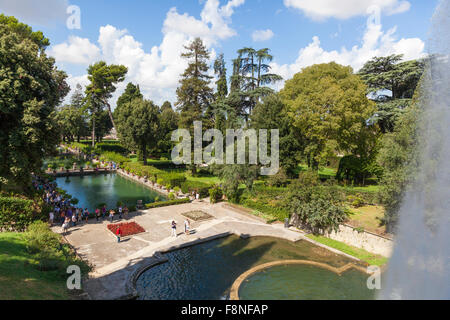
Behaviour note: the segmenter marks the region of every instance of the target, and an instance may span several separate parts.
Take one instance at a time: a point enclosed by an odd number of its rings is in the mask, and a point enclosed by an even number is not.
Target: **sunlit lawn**
[[[333,248],[360,259],[366,262],[370,265],[374,265],[381,266],[387,263],[388,258],[368,252],[362,249],[352,246],[346,244],[332,239],[327,238],[323,236],[317,236],[310,234],[307,237],[318,242],[326,245]]]
[[[66,287],[66,280],[53,272],[41,272],[31,264],[35,263],[34,259],[26,250],[26,246],[23,234],[17,233],[0,233],[0,300],[36,300],[53,300],[70,299]]]
[[[381,226],[381,220],[384,216],[384,208],[381,206],[363,206],[363,207],[351,209],[352,214],[350,215],[350,219],[349,224],[355,227],[361,227],[368,231],[379,234],[384,234],[386,230],[385,226]]]

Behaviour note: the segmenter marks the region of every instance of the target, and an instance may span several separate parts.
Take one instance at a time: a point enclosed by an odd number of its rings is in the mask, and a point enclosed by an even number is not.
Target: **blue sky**
[[[183,45],[196,36],[202,37],[214,56],[223,52],[228,63],[235,57],[237,49],[248,46],[258,49],[268,47],[274,56],[273,71],[288,79],[304,67],[312,64],[333,61],[359,69],[365,61],[376,55],[403,53],[407,59],[419,58],[426,53],[426,44],[430,20],[439,0],[227,0],[75,0],[0,0],[0,12],[18,17],[22,21],[43,32],[52,41],[48,53],[56,58],[57,64],[69,74],[69,84],[73,87],[76,83],[87,84],[86,69],[89,64],[99,60],[127,65],[130,71],[125,83],[120,85],[112,101],[113,105],[128,81],[140,84],[145,97],[160,103],[166,100],[176,101],[175,91],[179,77],[187,64],[178,56],[183,49]],[[69,5],[79,6],[81,14],[81,29],[67,29],[66,22],[68,16],[66,10]],[[259,30],[260,38],[254,35]]]

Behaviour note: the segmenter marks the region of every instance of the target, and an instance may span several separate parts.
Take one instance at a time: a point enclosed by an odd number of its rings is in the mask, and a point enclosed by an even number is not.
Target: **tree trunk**
[[[92,124],[92,148],[96,147],[95,146],[95,115],[93,115]]]
[[[107,107],[109,116],[114,130],[117,132],[115,124],[112,113],[110,104],[109,103],[105,101],[105,103]]]
[[[145,142],[142,146],[143,162],[144,165],[147,165],[147,152],[146,145]]]

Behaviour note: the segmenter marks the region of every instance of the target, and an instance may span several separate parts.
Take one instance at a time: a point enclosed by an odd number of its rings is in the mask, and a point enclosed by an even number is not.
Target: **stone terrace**
[[[105,227],[110,223],[107,219],[97,222],[93,219],[87,224],[83,223],[71,228],[66,235],[66,239],[75,249],[79,255],[93,265],[94,269],[88,280],[84,281],[83,286],[91,299],[121,299],[136,297],[133,281],[147,267],[163,262],[163,257],[159,253],[186,246],[233,234],[245,237],[250,236],[269,236],[286,239],[292,241],[304,240],[312,241],[299,232],[292,229],[285,229],[283,224],[278,223],[269,225],[260,219],[230,207],[225,202],[213,205],[207,202],[195,202],[186,204],[151,209],[131,214],[129,221],[135,221],[144,228],[147,232],[123,238],[121,242],[117,244],[116,237]],[[199,222],[191,221],[191,229],[196,230],[192,235],[184,235],[184,222],[185,218],[182,213],[195,210],[200,210],[212,215],[211,219]],[[176,238],[171,236],[170,223],[173,218],[178,225]],[[52,228],[56,232],[61,232],[60,226]],[[327,247],[331,251],[342,254],[338,251]]]

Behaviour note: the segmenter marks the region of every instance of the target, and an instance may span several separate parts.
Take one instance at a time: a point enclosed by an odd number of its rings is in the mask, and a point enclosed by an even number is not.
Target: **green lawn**
[[[221,183],[221,180],[216,176],[205,176],[195,177],[188,175],[186,175],[188,181],[200,182],[205,183],[212,185],[219,184]]]
[[[358,187],[339,187],[341,188],[348,191],[363,192],[371,193],[375,193],[379,192],[380,188],[380,186],[378,185],[368,185],[370,186]]]
[[[307,237],[318,242],[353,256],[362,260],[366,262],[370,265],[374,265],[381,266],[388,262],[388,258],[384,257],[380,255],[373,254],[362,249],[354,247],[338,241],[321,236],[317,236],[310,234]]]
[[[365,206],[358,208],[351,208],[351,213],[348,223],[354,227],[360,227],[364,228],[364,230],[379,234],[385,234],[386,230],[385,226],[381,222],[384,217],[385,208],[381,206]]]
[[[44,272],[38,270],[32,265],[36,262],[33,258],[26,250],[26,246],[23,234],[19,233],[0,233],[0,300],[27,300],[31,299],[46,300],[57,300],[70,299],[66,286],[66,279],[52,271]]]
[[[335,177],[336,175],[337,170],[333,168],[320,168],[318,172],[319,175],[322,176],[331,177]],[[308,166],[304,164],[300,164],[297,169],[297,173],[299,173],[302,171],[306,171],[308,170]]]

